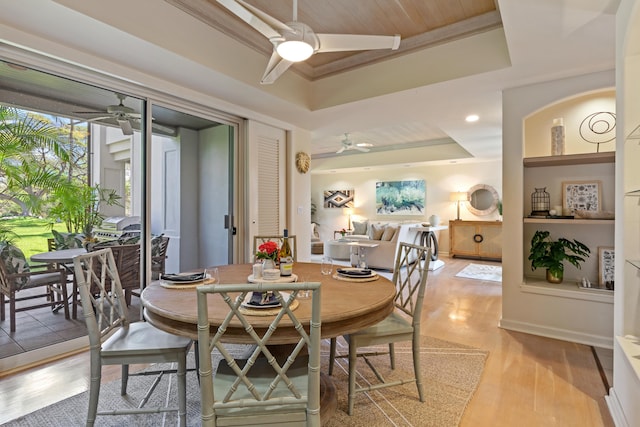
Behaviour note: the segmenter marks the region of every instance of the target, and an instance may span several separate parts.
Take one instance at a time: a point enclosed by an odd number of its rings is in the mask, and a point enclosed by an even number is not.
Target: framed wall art
[[[615,253],[613,247],[598,247],[598,275],[599,273],[598,282],[599,286],[610,290],[614,290],[614,271]]]
[[[327,190],[323,192],[324,196],[324,200],[323,204],[324,208],[354,208],[354,190]]]
[[[589,211],[601,211],[601,190],[602,186],[601,181],[593,180],[595,181],[566,181],[562,182],[562,191],[563,211],[569,211],[572,216],[576,210]]]
[[[412,180],[408,181],[385,181],[376,183],[376,211],[378,215],[424,215],[425,210],[426,190],[426,184],[424,180]]]

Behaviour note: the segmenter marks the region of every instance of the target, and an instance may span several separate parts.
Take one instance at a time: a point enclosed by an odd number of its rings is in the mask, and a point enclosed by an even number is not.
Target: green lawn
[[[34,254],[48,251],[47,239],[53,237],[48,220],[28,217],[24,218],[0,219],[1,223],[9,228],[17,237],[13,238],[13,243],[23,251],[28,260]],[[63,223],[53,225],[54,229],[62,232],[66,232],[66,228]]]

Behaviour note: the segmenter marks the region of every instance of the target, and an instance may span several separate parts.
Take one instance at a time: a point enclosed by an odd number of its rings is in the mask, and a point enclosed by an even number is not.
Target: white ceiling
[[[453,140],[463,148],[451,156],[489,159],[502,156],[501,91],[507,88],[614,68],[615,13],[619,0],[497,0],[504,29],[478,35],[498,45],[503,38],[507,49],[497,49],[493,61],[503,65],[482,67],[483,57],[494,53],[490,49],[480,55],[460,55],[456,49],[465,40],[437,46],[425,54],[412,54],[343,74],[310,82],[295,73],[286,73],[273,85],[266,87],[257,84],[267,60],[265,56],[227,37],[170,4],[153,0],[94,2],[71,0],[17,2],[9,0],[0,0],[3,11],[0,21],[0,38],[6,43],[22,45],[139,82],[200,102],[213,95],[229,113],[287,125],[292,124],[311,132],[313,154],[329,153],[338,149],[346,131],[357,142],[373,143],[378,149],[394,148],[394,158],[399,159],[398,145],[409,144],[408,157],[401,162],[415,162],[415,145]],[[342,154],[343,158],[352,159],[380,156],[375,150],[368,154]],[[480,115],[479,122],[467,123],[463,118],[472,113]],[[502,50],[508,50],[507,64],[500,56]],[[407,67],[411,62],[422,63],[422,67]],[[180,87],[162,82],[175,81]]]

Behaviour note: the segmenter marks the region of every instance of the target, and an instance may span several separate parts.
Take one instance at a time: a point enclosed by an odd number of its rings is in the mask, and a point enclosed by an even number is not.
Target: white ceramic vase
[[[429,222],[431,225],[432,226],[438,226],[440,223],[440,218],[439,216],[434,214],[429,217]]]

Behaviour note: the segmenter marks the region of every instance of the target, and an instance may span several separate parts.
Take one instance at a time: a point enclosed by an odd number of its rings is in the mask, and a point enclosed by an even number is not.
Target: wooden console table
[[[473,258],[501,261],[502,257],[502,221],[475,221],[453,220],[449,222],[449,229],[450,245],[449,252],[452,257]]]

